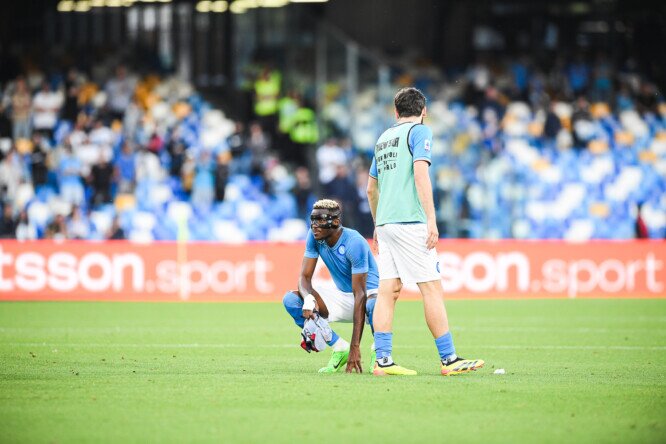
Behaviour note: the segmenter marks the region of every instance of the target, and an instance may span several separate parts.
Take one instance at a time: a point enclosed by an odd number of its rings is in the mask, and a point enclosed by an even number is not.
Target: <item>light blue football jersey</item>
[[[355,230],[343,226],[343,231],[335,246],[331,247],[324,241],[316,241],[310,229],[306,239],[305,257],[316,259],[321,257],[328,269],[336,286],[341,292],[352,293],[352,274],[367,273],[367,290],[377,289],[379,283],[378,268],[367,241]]]

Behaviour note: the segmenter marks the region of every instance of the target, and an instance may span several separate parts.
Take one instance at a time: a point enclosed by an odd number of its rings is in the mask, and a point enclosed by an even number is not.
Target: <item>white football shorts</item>
[[[329,312],[329,317],[326,319],[330,322],[353,322],[354,298],[353,293],[346,293],[339,290],[333,283],[329,284],[323,284],[313,285],[313,288],[319,293],[327,307]],[[367,296],[377,295],[378,289],[367,289]],[[368,323],[367,314],[366,315],[366,323]]]
[[[441,280],[438,257],[436,249],[427,250],[426,246],[427,234],[427,225],[420,223],[410,224],[388,224],[377,227],[379,280],[399,278],[403,284],[411,284]]]

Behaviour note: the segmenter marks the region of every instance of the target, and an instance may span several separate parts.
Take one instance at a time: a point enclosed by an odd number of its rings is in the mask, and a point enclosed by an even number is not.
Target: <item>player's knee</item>
[[[390,295],[394,300],[394,301],[398,299],[402,288],[402,283],[398,278],[393,280],[381,281],[380,286],[379,292],[382,298],[384,298]]]
[[[303,302],[301,298],[293,292],[291,291],[287,291],[283,297],[283,304],[285,308],[298,307],[298,308],[302,307]]]
[[[374,310],[376,302],[376,297],[372,297],[374,298],[368,298],[366,302],[366,314],[367,312],[369,319],[374,311]]]
[[[296,294],[290,291],[283,296],[283,304],[288,314],[293,318],[295,322],[298,326],[303,327],[304,320],[302,316],[302,310],[303,302],[301,298]]]
[[[394,301],[398,299],[402,288],[402,284],[400,283],[396,283],[392,288],[391,290]]]
[[[374,331],[373,316],[375,306],[376,302],[376,297],[371,298],[367,299],[366,306],[366,315],[367,313],[368,322],[372,330]]]

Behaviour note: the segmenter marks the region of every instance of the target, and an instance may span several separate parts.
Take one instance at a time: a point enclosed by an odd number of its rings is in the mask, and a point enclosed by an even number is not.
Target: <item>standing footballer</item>
[[[404,283],[417,283],[423,298],[426,322],[435,340],[435,344],[440,355],[442,375],[453,375],[483,367],[484,361],[463,359],[456,354],[443,301],[443,292],[437,254],[435,248],[439,235],[437,228],[431,183],[428,170],[431,162],[432,131],[422,123],[426,113],[426,98],[418,89],[411,87],[399,90],[394,99],[396,123],[382,134],[376,143],[367,191],[368,198],[376,227],[375,234],[379,250],[379,290],[373,318],[375,334],[376,359],[373,375],[415,375],[416,371],[399,366],[392,360],[392,326],[395,304]]]

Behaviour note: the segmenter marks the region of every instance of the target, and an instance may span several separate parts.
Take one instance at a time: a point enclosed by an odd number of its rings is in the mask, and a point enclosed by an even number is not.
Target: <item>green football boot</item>
[[[349,350],[344,351],[333,352],[326,366],[318,370],[319,373],[334,373],[342,370],[347,362],[349,354]]]

